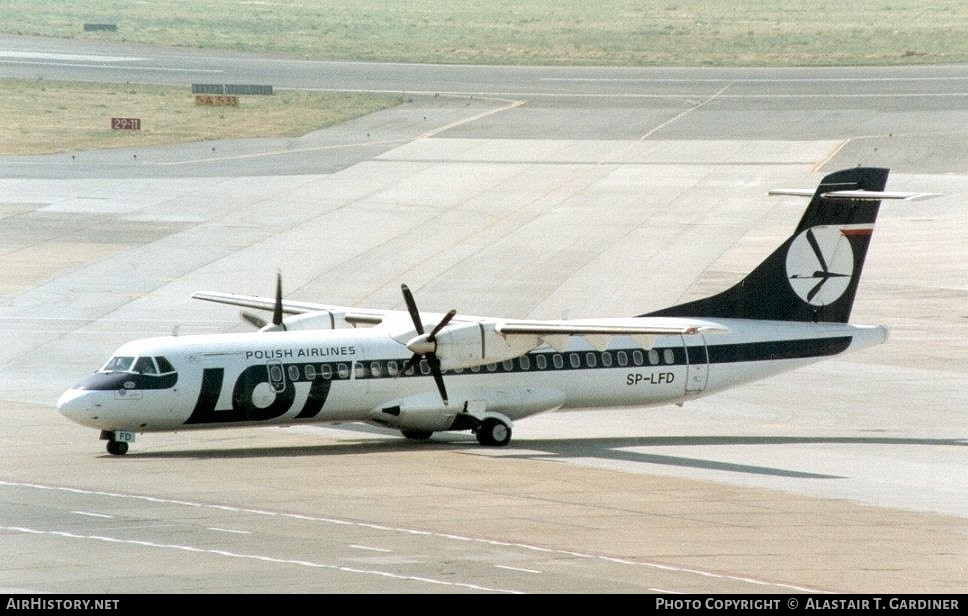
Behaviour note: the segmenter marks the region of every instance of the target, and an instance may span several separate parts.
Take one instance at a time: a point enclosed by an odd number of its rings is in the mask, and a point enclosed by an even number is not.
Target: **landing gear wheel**
[[[128,443],[110,440],[108,440],[106,447],[108,453],[118,456],[126,454],[128,450]]]
[[[432,431],[416,430],[401,430],[402,435],[406,438],[410,440],[427,440],[431,437],[433,433]]]
[[[494,418],[486,418],[476,432],[477,441],[483,446],[504,446],[508,444],[511,439],[511,427],[501,420]]]

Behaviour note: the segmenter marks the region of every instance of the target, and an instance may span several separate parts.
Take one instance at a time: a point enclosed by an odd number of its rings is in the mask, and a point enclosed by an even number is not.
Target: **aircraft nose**
[[[60,396],[57,402],[58,411],[63,415],[73,421],[81,423],[83,417],[87,416],[92,408],[92,400],[89,392],[78,389],[69,389]]]

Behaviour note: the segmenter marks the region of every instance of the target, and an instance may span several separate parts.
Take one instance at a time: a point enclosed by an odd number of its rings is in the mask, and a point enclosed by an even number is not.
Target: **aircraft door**
[[[278,393],[284,391],[286,387],[286,381],[284,369],[281,363],[271,363],[267,365],[269,381],[274,392]]]
[[[685,394],[698,394],[704,390],[708,381],[708,353],[704,335],[700,334],[683,336],[683,342],[686,354],[687,368],[687,376],[685,390]],[[687,340],[693,344],[688,344]]]

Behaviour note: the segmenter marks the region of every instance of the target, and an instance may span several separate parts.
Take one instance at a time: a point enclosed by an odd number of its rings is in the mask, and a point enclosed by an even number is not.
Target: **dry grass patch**
[[[5,118],[6,130],[0,133],[0,155],[49,153],[94,149],[113,148],[235,138],[297,136],[398,104],[402,101],[400,96],[282,91],[270,96],[242,96],[237,107],[197,106],[189,88],[122,84],[69,83],[40,80],[0,80],[0,117]],[[141,130],[112,130],[111,117],[131,117],[141,119]]]

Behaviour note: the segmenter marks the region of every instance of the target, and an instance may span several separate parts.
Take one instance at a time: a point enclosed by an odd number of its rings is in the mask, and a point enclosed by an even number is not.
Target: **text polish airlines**
[[[261,327],[260,332],[157,337],[132,341],[120,347],[100,370],[71,387],[57,400],[60,413],[80,424],[99,430],[110,454],[125,454],[136,433],[244,426],[360,422],[396,429],[409,439],[428,439],[435,432],[471,430],[481,445],[502,446],[510,441],[513,421],[560,408],[643,407],[685,401],[883,342],[888,334],[882,326],[852,325],[848,321],[881,199],[913,199],[924,194],[885,192],[888,169],[854,168],[826,175],[815,191],[779,190],[771,193],[812,197],[794,233],[739,283],[722,293],[639,316],[566,320],[525,320],[419,312],[409,288],[402,286],[407,311],[342,307],[284,300],[278,284],[275,299],[213,292],[196,292],[194,298],[274,312],[271,324],[246,315]]]

